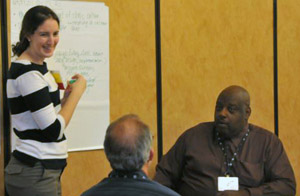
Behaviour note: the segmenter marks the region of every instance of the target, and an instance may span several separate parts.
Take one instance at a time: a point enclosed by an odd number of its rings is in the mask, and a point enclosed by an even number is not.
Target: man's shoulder
[[[157,193],[160,193],[160,195],[173,196],[178,196],[180,195],[171,189],[167,187],[162,185],[155,181],[149,180],[148,183],[152,184],[153,188],[153,189],[157,191]]]
[[[203,122],[201,123],[200,123],[186,130],[183,134],[184,135],[193,135],[195,134],[200,135],[205,134],[203,135],[210,134],[213,132],[214,126],[214,122]]]
[[[261,127],[257,125],[251,124],[249,124],[250,133],[253,133],[249,135],[251,135],[257,140],[263,142],[271,141],[280,142],[280,139],[272,132],[271,131]]]
[[[158,195],[167,196],[179,196],[179,194],[178,194],[172,190],[156,182],[149,179],[111,179],[107,178],[102,181],[93,187],[82,194],[82,196],[89,196],[100,195],[100,194],[104,196],[116,195],[121,192],[125,195],[135,196],[142,195],[149,196],[151,195],[156,196],[154,195],[160,196]]]
[[[274,137],[275,135],[274,133],[269,130],[266,129],[254,124],[249,124],[249,127],[250,131],[260,136],[261,137]]]

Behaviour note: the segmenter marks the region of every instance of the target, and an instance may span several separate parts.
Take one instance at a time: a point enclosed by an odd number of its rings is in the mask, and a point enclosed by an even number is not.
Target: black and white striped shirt
[[[12,125],[14,132],[17,135],[14,156],[25,163],[32,164],[38,160],[46,162],[52,161],[56,163],[60,160],[65,160],[67,157],[67,146],[66,139],[64,135],[65,123],[64,118],[60,115],[58,113],[61,108],[59,90],[57,85],[53,77],[47,68],[47,64],[40,65],[32,63],[26,60],[18,60],[13,62],[12,63],[8,74],[7,87],[7,93],[11,114]]]

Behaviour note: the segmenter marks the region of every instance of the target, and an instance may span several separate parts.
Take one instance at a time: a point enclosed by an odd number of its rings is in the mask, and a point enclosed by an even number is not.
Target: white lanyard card
[[[234,190],[237,191],[239,190],[239,182],[238,177],[218,177],[218,191]]]

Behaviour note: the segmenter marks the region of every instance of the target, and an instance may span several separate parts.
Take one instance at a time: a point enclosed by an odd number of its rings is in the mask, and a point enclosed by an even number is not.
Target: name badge
[[[239,186],[238,177],[218,177],[218,191],[234,190],[237,191],[239,190]]]

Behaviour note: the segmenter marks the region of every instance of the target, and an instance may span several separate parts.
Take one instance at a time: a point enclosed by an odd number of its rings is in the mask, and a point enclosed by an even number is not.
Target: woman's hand
[[[61,102],[61,106],[62,106],[60,111],[59,114],[62,115],[65,121],[66,126],[68,125],[76,107],[82,95],[86,88],[86,81],[84,77],[80,74],[77,74],[75,75],[71,78],[76,80],[77,81],[70,83],[69,81],[65,91],[64,96]]]
[[[71,83],[68,80],[68,84],[64,92],[64,95],[62,101],[61,99],[61,104],[64,105],[64,104],[69,97],[71,93],[74,93],[78,95],[76,96],[81,96],[85,90],[86,88],[86,79],[81,74],[77,74],[73,76],[72,79],[76,81]]]
[[[86,87],[86,83],[87,83],[85,78],[81,74],[77,74],[73,76],[72,79],[77,80],[71,84],[70,83],[67,85],[71,87],[71,90],[72,92],[75,91],[78,93],[82,94],[85,91]]]

